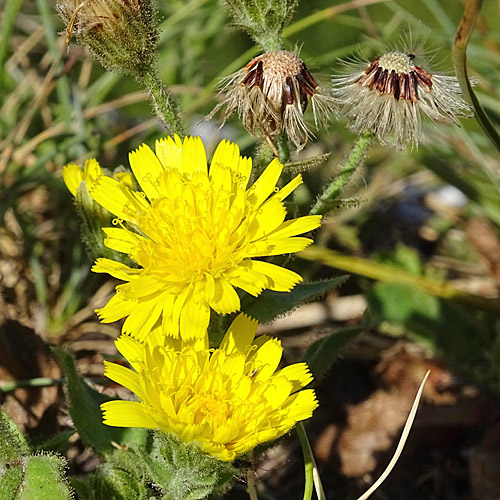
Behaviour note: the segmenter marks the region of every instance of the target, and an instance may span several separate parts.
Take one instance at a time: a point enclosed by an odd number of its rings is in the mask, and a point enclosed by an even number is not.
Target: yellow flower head
[[[145,144],[129,155],[130,165],[142,192],[138,192],[109,177],[101,176],[89,188],[90,195],[101,205],[117,216],[117,227],[105,228],[107,247],[127,254],[138,264],[138,268],[132,268],[109,259],[97,259],[93,271],[108,274],[127,282],[117,286],[115,296],[97,312],[102,322],[110,322],[127,317],[122,330],[141,339],[147,335],[160,319],[164,334],[186,339],[203,337],[209,323],[211,309],[222,314],[239,311],[240,303],[236,287],[256,296],[264,289],[287,292],[302,279],[297,273],[254,258],[300,251],[311,243],[310,239],[296,236],[320,226],[320,216],[306,216],[285,222],[286,210],[282,201],[302,182],[300,175],[281,189],[275,187],[283,167],[277,159],[273,160],[254,184],[247,190],[251,169],[251,159],[240,156],[238,146],[226,141],[220,143],[214,155],[209,170],[203,144],[199,138],[188,137],[182,142],[178,136],[157,141],[155,153]]]
[[[279,340],[265,336],[255,337],[257,323],[241,313],[232,323],[218,349],[209,350],[207,336],[192,343],[164,336],[158,326],[143,342],[127,335],[121,335],[116,341],[117,348],[130,363],[134,370],[105,361],[105,376],[133,391],[142,401],[110,401],[101,405],[104,423],[111,426],[126,427],[158,428],[175,435],[184,443],[197,442],[206,453],[224,461],[229,461],[262,443],[274,440],[286,433],[299,421],[309,418],[318,404],[313,389],[300,390],[313,379],[305,363],[297,363],[276,371],[282,355],[282,348]]]

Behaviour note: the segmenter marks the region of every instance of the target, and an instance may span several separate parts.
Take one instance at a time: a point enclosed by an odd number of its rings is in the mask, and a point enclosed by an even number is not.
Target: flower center
[[[138,263],[159,278],[174,282],[202,279],[205,273],[217,277],[223,272],[242,262],[245,256],[245,250],[249,245],[248,223],[245,219],[246,205],[241,200],[241,192],[236,194],[221,188],[215,189],[210,182],[205,185],[197,184],[186,178],[180,177],[181,182],[175,186],[176,190],[172,196],[159,198],[153,202],[150,209],[136,218],[137,224],[149,239],[140,244],[133,256]],[[239,202],[235,204],[235,199],[239,194]]]
[[[374,60],[365,71],[363,75],[357,80],[358,84],[371,90],[376,90],[381,94],[391,94],[396,101],[402,100],[412,102],[416,102],[420,100],[420,93],[424,92],[428,93],[432,91],[433,82],[432,76],[421,68],[413,64],[414,55],[400,52],[390,52],[379,57]]]
[[[202,423],[208,420],[220,424],[226,424],[228,416],[231,412],[228,404],[209,395],[197,395],[192,401],[190,405],[193,407],[193,421],[196,425]]]
[[[413,68],[413,62],[414,58],[413,54],[407,54],[400,52],[390,52],[380,57],[378,61],[378,65],[384,70],[388,70],[388,72],[395,71],[396,74],[404,73],[408,74]]]

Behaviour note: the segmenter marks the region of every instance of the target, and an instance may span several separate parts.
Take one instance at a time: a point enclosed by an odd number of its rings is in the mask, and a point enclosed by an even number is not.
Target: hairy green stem
[[[177,134],[181,137],[185,136],[179,106],[176,100],[170,92],[166,90],[157,73],[156,69],[152,68],[142,74],[140,78],[141,83],[148,89],[155,114],[165,125],[169,134]]]
[[[332,203],[340,194],[353,175],[363,159],[369,147],[373,141],[374,135],[372,132],[366,132],[359,136],[349,156],[338,174],[326,188],[313,207],[310,212],[311,215],[323,215],[328,211]]]

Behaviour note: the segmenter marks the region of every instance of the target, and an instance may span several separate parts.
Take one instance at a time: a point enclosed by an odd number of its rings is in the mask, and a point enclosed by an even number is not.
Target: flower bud
[[[59,0],[56,7],[61,18],[67,25],[67,45],[73,32],[79,43],[90,51],[93,56],[101,62],[104,67],[125,72],[137,76],[143,75],[153,64],[158,33],[153,7],[150,0],[84,0],[80,3],[76,0]]]

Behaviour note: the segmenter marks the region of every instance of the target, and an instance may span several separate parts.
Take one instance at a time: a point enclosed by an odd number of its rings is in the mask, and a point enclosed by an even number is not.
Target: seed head
[[[224,122],[236,109],[245,128],[252,134],[258,133],[272,141],[283,129],[298,149],[302,149],[312,134],[304,116],[305,111],[310,100],[316,126],[320,120],[325,122],[332,109],[334,100],[330,94],[330,90],[318,84],[312,76],[303,60],[292,52],[280,50],[257,56],[242,69],[226,78],[220,93],[224,99],[207,118],[211,118],[220,108],[224,108],[223,115]]]
[[[451,123],[459,125],[458,117],[472,117],[472,108],[464,101],[457,79],[453,76],[432,74],[414,64],[415,55],[408,52],[391,51],[369,62],[365,61],[347,64],[350,69],[344,76],[334,78],[334,94],[341,109],[340,113],[346,116],[349,122],[349,127],[353,132],[360,133],[368,131],[375,132],[382,144],[404,149],[411,142],[417,144],[421,134],[421,114],[425,115],[432,120],[438,122]]]
[[[115,69],[139,76],[153,64],[158,33],[153,7],[150,0],[81,0],[58,0],[56,7],[61,19],[66,23],[67,41],[68,46],[72,34],[75,34],[79,43],[84,46],[108,69]]]

